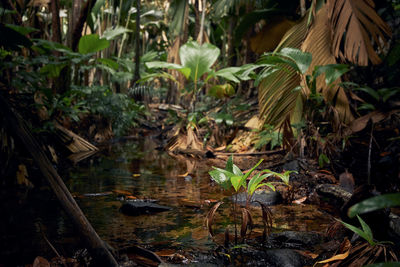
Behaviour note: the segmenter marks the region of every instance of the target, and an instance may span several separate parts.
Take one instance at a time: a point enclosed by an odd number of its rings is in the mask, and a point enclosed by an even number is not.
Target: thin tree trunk
[[[199,34],[201,36],[197,39],[199,39],[199,43],[201,44],[203,43],[204,31],[205,16],[206,8],[206,0],[202,0],[202,14],[201,18],[200,29]]]
[[[71,46],[72,50],[76,51],[77,49],[80,38],[82,36],[82,32],[84,25],[85,22],[90,11],[93,7],[96,1],[94,0],[88,0],[85,4],[83,8],[81,10],[78,21],[77,20],[76,24],[73,23],[74,26],[72,34],[72,39]]]
[[[61,43],[61,32],[59,12],[59,0],[52,0],[51,3],[52,22],[52,41],[54,42]]]
[[[25,122],[15,109],[13,109],[7,101],[0,94],[0,109],[9,127],[22,142],[33,158],[35,162],[39,167],[43,175],[50,185],[50,186],[64,209],[67,213],[83,238],[95,262],[94,263],[95,266],[118,266],[117,262],[112,255],[91,225],[77,204],[62,180],[39,144],[34,138]]]
[[[140,78],[140,53],[140,0],[136,0],[136,6],[137,10],[136,17],[136,31],[135,50],[135,66],[134,79],[134,83],[136,83]]]

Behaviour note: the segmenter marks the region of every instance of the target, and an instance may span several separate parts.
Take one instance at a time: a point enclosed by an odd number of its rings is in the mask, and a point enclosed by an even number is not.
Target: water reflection
[[[155,150],[155,145],[150,138],[138,142],[131,141],[127,143],[117,145],[85,162],[79,164],[70,170],[68,185],[71,191],[80,196],[87,193],[94,193],[107,192],[115,190],[125,190],[131,192],[137,198],[158,199],[160,204],[172,207],[171,211],[163,212],[158,214],[133,217],[125,216],[119,212],[120,202],[115,194],[98,197],[77,197],[78,202],[92,224],[102,238],[116,248],[124,248],[134,244],[149,246],[153,248],[177,248],[191,250],[207,249],[212,248],[214,243],[208,238],[207,231],[203,225],[205,215],[210,207],[205,204],[203,200],[218,200],[225,198],[220,188],[212,183],[207,172],[212,167],[192,159],[171,157],[167,153]],[[311,231],[320,231],[330,220],[313,206],[284,206],[280,205],[272,208],[274,216],[274,231],[290,230]],[[227,225],[231,224],[230,210],[227,205],[218,211],[216,218],[216,230],[223,231]],[[262,229],[260,216],[255,216],[256,228]],[[260,214],[259,208],[253,208],[255,214]]]

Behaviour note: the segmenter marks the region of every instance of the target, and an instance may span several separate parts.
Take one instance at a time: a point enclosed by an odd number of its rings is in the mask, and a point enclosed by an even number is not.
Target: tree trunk
[[[59,0],[52,0],[51,3],[52,22],[52,41],[54,42],[61,43],[61,32],[59,12]]]
[[[84,25],[85,22],[90,11],[93,7],[96,1],[94,0],[88,0],[85,4],[83,8],[81,8],[79,18],[73,18],[74,20],[79,19],[74,23],[70,24],[70,27],[72,24],[73,28],[72,35],[71,47],[73,51],[76,51],[77,49],[80,38],[82,36],[82,32]]]
[[[39,167],[43,175],[50,185],[50,186],[66,212],[69,216],[85,242],[94,260],[94,266],[118,266],[117,262],[112,255],[91,225],[77,204],[65,185],[62,179],[54,168],[50,161],[39,144],[34,138],[25,122],[15,109],[13,109],[5,98],[0,95],[0,109],[10,130],[20,139],[33,158],[35,162]]]
[[[140,78],[140,53],[140,8],[140,0],[136,0],[136,10],[137,8],[136,17],[136,27],[135,54],[135,64],[134,81],[134,85]]]

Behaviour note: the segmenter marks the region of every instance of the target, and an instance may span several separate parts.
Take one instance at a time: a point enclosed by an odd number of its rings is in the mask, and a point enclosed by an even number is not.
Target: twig
[[[214,152],[215,155],[224,155],[228,156],[232,155],[237,156],[249,156],[266,155],[270,155],[277,154],[281,153],[285,151],[284,149],[280,149],[278,150],[267,151],[257,152],[241,153],[237,153],[219,152]]]
[[[371,157],[372,145],[373,135],[374,123],[372,123],[370,137],[369,146],[368,155],[367,172],[367,181],[368,185],[371,185]]]
[[[48,239],[44,233],[43,228],[42,230],[42,225],[40,222],[38,223],[40,231],[43,237],[46,242],[57,256],[62,262],[65,267],[67,267],[67,266],[64,260],[63,259],[63,258],[58,252]]]

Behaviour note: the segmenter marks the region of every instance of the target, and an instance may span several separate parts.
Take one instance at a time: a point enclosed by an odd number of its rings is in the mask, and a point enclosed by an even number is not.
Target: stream
[[[62,170],[64,180],[79,205],[102,239],[118,251],[128,249],[134,245],[140,246],[155,252],[166,260],[172,255],[181,255],[184,260],[179,263],[207,262],[217,248],[223,244],[224,234],[226,227],[233,234],[234,225],[232,221],[229,196],[216,184],[212,182],[208,173],[212,166],[207,162],[193,159],[172,157],[164,151],[159,151],[150,136],[140,141],[132,140],[115,144],[68,169]],[[8,219],[5,223],[2,239],[2,255],[7,256],[12,265],[21,261],[30,262],[41,251],[48,251],[43,256],[54,257],[54,254],[43,237],[43,232],[62,255],[68,255],[68,251],[79,249],[75,245],[79,240],[71,223],[50,191],[34,188],[40,192],[31,195],[27,204],[17,209],[10,208],[4,212]],[[322,233],[332,219],[313,205],[279,205],[271,206],[273,217],[273,226],[272,233],[282,233],[288,231],[297,231],[309,233]],[[135,216],[128,216],[121,213],[122,196],[128,194],[132,198],[157,200],[158,204],[170,207],[171,210],[158,213]],[[225,201],[216,212],[213,228],[216,236],[213,240],[209,235],[204,223],[206,215],[214,203],[221,200]],[[260,207],[255,206],[250,208],[254,221],[253,234],[260,236],[263,230]],[[25,258],[19,258],[22,253]]]
[[[161,255],[167,255],[178,251],[187,255],[209,254],[218,246],[218,240],[212,240],[204,224],[204,220],[208,211],[212,206],[214,202],[224,199],[224,203],[217,213],[214,228],[216,233],[223,233],[228,226],[232,232],[234,228],[230,214],[229,199],[217,184],[212,182],[207,172],[212,168],[209,164],[186,158],[179,159],[169,156],[166,152],[156,150],[151,138],[146,138],[143,142],[131,141],[115,145],[106,153],[102,153],[94,157],[87,162],[76,166],[69,171],[68,187],[77,197],[78,203],[100,236],[113,247],[119,249],[128,248],[132,245],[139,245],[150,249]],[[271,207],[274,219],[272,232],[292,231],[311,232],[320,232],[331,222],[331,218],[311,205],[277,205]],[[119,211],[121,203],[117,192],[132,192],[133,197],[140,199],[156,199],[160,205],[164,205],[172,208],[172,210],[154,214],[135,216],[126,216]],[[251,207],[255,223],[254,232],[262,233],[261,209],[257,207]],[[95,193],[106,193],[106,196],[96,196]]]

